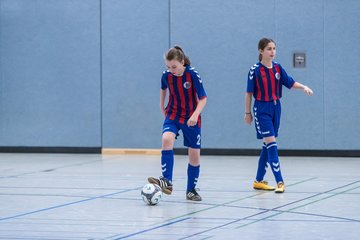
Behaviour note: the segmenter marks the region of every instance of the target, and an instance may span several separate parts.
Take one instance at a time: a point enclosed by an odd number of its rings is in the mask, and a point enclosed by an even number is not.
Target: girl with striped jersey
[[[256,179],[253,184],[253,189],[266,190],[275,190],[276,193],[282,193],[285,191],[284,182],[282,177],[278,155],[278,150],[276,140],[280,124],[281,107],[280,100],[282,93],[282,85],[289,89],[293,88],[302,90],[308,95],[312,95],[313,91],[308,87],[300,83],[293,80],[286,72],[279,63],[273,61],[276,54],[276,44],[272,39],[264,38],[259,41],[258,47],[259,53],[259,62],[252,66],[248,74],[247,87],[247,91],[245,95],[245,114],[244,119],[247,124],[251,124],[254,118],[257,138],[263,140],[263,146],[260,155]],[[277,184],[276,188],[268,185],[264,178],[266,172],[267,164],[269,164],[274,175]],[[252,96],[255,98],[253,109],[254,116],[252,115],[251,108]]]
[[[173,176],[174,154],[173,148],[175,140],[180,130],[182,131],[184,138],[184,146],[188,147],[189,162],[187,171],[188,177],[187,182],[186,199],[194,201],[201,201],[202,199],[195,188],[197,183],[200,171],[201,126],[201,118],[200,114],[206,104],[207,98],[200,75],[194,68],[190,66],[190,61],[180,46],[174,46],[165,53],[165,63],[168,71],[164,71],[161,79],[160,100],[160,110],[165,118],[163,126],[161,160],[162,174],[159,178],[149,177],[148,182],[158,184],[162,189],[165,194],[171,194],[173,189],[172,180]],[[167,106],[165,107],[165,100],[168,92],[169,95]]]

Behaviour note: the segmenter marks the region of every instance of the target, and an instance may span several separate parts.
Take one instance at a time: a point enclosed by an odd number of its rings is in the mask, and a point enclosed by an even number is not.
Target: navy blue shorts
[[[255,125],[257,135],[257,139],[263,139],[261,138],[273,136],[277,137],[280,125],[281,109],[281,105],[279,100],[269,102],[259,101],[255,100],[253,108]]]
[[[180,124],[179,122],[166,118],[163,125],[163,133],[168,132],[173,132],[177,137],[180,129],[182,131],[184,138],[184,146],[192,148],[199,149],[201,148],[201,127],[200,129],[197,125],[190,127],[186,125],[188,124]]]

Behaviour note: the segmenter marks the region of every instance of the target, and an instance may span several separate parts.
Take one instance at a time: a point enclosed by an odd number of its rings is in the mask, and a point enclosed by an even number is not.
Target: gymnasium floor
[[[305,239],[360,239],[360,158],[323,158],[281,157],[282,170],[286,185],[286,193],[280,194],[253,190],[251,185],[256,169],[257,157],[233,157],[203,156],[200,180],[198,186],[204,201],[196,203],[185,200],[186,173],[187,160],[186,156],[176,156],[175,167],[174,190],[173,195],[167,196],[156,206],[146,206],[141,199],[140,191],[148,176],[158,176],[160,172],[159,156],[143,155],[127,155],[35,154],[0,154],[0,239],[107,239],[167,239],[211,240],[246,239],[256,240]],[[267,179],[274,184],[272,173],[267,173]]]

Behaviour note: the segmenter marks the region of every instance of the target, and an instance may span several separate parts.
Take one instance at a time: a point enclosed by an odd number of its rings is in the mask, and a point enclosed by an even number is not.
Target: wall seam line
[[[103,78],[102,80],[103,75],[102,71],[103,67],[103,61],[102,63],[103,58],[102,49],[102,0],[99,0],[99,38],[100,44],[99,48],[100,54],[100,63],[99,61],[100,67],[100,146],[103,147]]]

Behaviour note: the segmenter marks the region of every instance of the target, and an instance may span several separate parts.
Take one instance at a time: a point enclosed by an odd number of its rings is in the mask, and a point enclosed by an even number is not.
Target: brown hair
[[[269,38],[264,38],[260,39],[260,40],[258,44],[258,50],[264,50],[267,45],[272,42],[273,43],[276,45],[275,41]],[[260,53],[259,55],[259,61],[263,60],[262,59],[262,55]]]
[[[176,60],[180,62],[184,61],[184,66],[190,66],[191,63],[189,57],[185,55],[185,54],[181,47],[177,45],[175,45],[175,46],[169,49],[165,54],[165,59],[169,61],[174,60]]]

